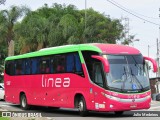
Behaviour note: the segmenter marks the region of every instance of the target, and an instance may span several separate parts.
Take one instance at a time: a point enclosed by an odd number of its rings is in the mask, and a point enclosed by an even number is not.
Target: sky
[[[114,19],[129,18],[129,32],[131,35],[135,35],[135,36],[134,40],[139,39],[139,41],[135,41],[130,45],[132,46],[140,50],[140,51],[144,56],[148,56],[148,50],[149,50],[149,57],[151,57],[155,59],[157,56],[157,39],[160,39],[160,33],[159,26],[154,24],[160,24],[160,20],[159,16],[160,12],[159,10],[160,6],[160,0],[86,0],[87,5],[86,3],[87,8],[92,8],[97,11],[101,13],[103,13],[110,16],[110,18]],[[65,4],[67,5],[71,4],[75,5],[78,9],[85,9],[85,0],[34,0],[6,0],[6,1],[5,5],[0,5],[0,10],[4,9],[8,9],[12,5],[25,5],[32,9],[30,10],[35,10],[40,7],[42,7],[47,2],[48,6],[52,6],[53,3]],[[119,5],[126,8],[126,10],[130,12],[132,14],[130,14],[114,5],[109,2],[109,1],[114,2]],[[124,20],[122,22],[124,25]],[[148,45],[149,45],[149,49],[148,49]],[[137,17],[133,16],[136,15]]]

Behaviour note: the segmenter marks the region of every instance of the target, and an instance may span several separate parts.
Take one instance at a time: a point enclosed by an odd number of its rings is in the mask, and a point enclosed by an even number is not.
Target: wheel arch
[[[23,94],[26,95],[24,91],[21,91],[19,94],[19,102],[20,104],[21,97]]]
[[[74,97],[74,108],[78,108],[78,103],[81,97],[83,97],[86,103],[86,101],[85,96],[81,93],[76,93]]]

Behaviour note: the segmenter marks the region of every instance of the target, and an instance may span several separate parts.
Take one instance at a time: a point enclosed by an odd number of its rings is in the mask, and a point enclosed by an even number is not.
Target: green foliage
[[[77,10],[77,8],[73,5],[68,5],[68,6],[55,3],[50,7],[46,4],[40,8],[35,11],[33,11],[25,17],[24,18],[21,22],[16,24],[15,37],[16,35],[16,44],[19,46],[16,53],[19,54],[33,51],[46,47],[56,46],[68,44],[89,43],[97,42],[106,43],[116,43],[116,40],[120,38],[123,27],[118,19],[111,19],[102,14],[95,11],[91,8],[86,10]],[[87,17],[85,19],[85,12],[87,13]],[[86,25],[85,27],[85,23],[86,21]]]
[[[4,56],[0,61],[1,66],[4,64],[4,59],[7,55],[8,44],[11,40],[15,40],[15,54],[20,54],[24,53],[38,50],[45,47],[49,47],[62,45],[69,44],[92,43],[114,43],[123,36],[122,35],[123,27],[118,19],[113,19],[109,18],[102,14],[96,11],[91,8],[86,10],[79,10],[73,5],[68,5],[68,6],[55,3],[50,7],[46,4],[40,8],[35,11],[30,11],[27,7],[23,6],[11,6],[9,10],[0,10],[0,42],[1,46],[0,51],[1,55]],[[0,74],[3,70],[3,67],[0,68]],[[20,21],[17,20],[22,17],[24,18]],[[85,17],[85,13],[87,13],[86,19]],[[86,27],[85,25],[86,22]]]
[[[46,47],[56,46],[68,44],[89,43],[97,42],[108,43],[116,43],[116,40],[120,39],[123,28],[118,19],[111,19],[100,13],[95,11],[91,8],[86,10],[79,10],[73,5],[68,5],[68,6],[55,3],[50,7],[46,4],[40,8],[35,11],[30,11],[25,7],[12,6],[9,10],[2,10],[0,13],[0,23],[4,23],[0,25],[1,35],[0,42],[6,40],[8,44],[11,39],[15,40],[16,48],[15,47],[16,54],[19,54],[34,51]],[[17,22],[18,18],[24,15],[24,11],[28,14],[23,18],[21,22]],[[85,17],[85,13],[87,13],[86,19]],[[86,27],[85,25],[86,22]]]
[[[0,13],[0,35],[1,35],[0,39],[0,43],[5,43],[3,44],[7,46],[4,46],[7,48],[11,40],[14,40],[14,35],[15,37],[14,30],[14,26],[17,22],[19,18],[20,18],[30,11],[29,9],[24,6],[19,7],[17,6],[11,6],[9,10],[1,10]]]
[[[20,18],[30,11],[27,7],[23,6],[20,7],[16,6],[11,6],[9,10],[1,10],[0,13],[0,41],[1,46],[0,51],[0,57],[1,55],[0,60],[0,80],[2,80],[1,74],[3,73],[4,68],[3,64],[4,66],[4,60],[7,55],[8,50],[8,46],[11,40],[14,40],[15,36],[14,26],[17,22],[19,18]],[[17,53],[19,53],[18,51]]]

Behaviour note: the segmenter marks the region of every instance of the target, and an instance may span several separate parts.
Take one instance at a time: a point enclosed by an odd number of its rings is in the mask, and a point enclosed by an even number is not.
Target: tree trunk
[[[14,41],[12,39],[9,43],[8,50],[8,56],[14,56]]]
[[[44,48],[44,43],[42,42],[40,43],[38,43],[38,47],[37,50],[39,50],[43,48]]]

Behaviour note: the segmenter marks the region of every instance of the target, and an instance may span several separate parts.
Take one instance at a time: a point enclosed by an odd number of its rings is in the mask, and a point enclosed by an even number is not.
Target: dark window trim
[[[59,54],[46,55],[44,56],[33,57],[20,59],[11,60],[5,61],[5,72],[6,70],[6,66],[8,62],[14,62],[13,65],[15,65],[15,62],[19,60],[24,61],[25,61],[25,68],[26,66],[26,60],[30,60],[31,63],[29,64],[33,64],[32,63],[31,59],[39,58],[39,60],[38,65],[39,63],[38,67],[39,71],[38,72],[40,71],[40,62],[42,59],[42,57],[49,57],[49,62],[50,66],[49,64],[50,69],[49,73],[40,73],[32,74],[32,65],[30,65],[30,74],[26,74],[26,70],[24,73],[25,74],[21,74],[15,75],[15,66],[14,69],[14,75],[9,74],[7,75],[14,76],[20,76],[24,75],[22,76],[29,75],[35,75],[50,74],[65,74],[69,73],[78,75],[82,77],[84,77],[84,72],[82,66],[81,59],[80,61],[80,56],[78,51],[74,51],[76,52],[71,52]],[[68,54],[78,54],[79,60],[81,65],[82,73],[81,75],[74,71],[75,72],[66,72],[66,61],[65,64],[65,72],[58,72],[60,73],[55,72],[51,73],[51,60],[56,58],[54,57],[57,56],[65,55],[65,61],[66,59],[66,55]],[[74,66],[76,66],[75,64]],[[75,57],[74,58],[75,60]]]

